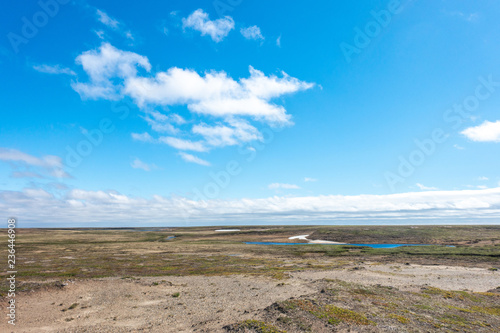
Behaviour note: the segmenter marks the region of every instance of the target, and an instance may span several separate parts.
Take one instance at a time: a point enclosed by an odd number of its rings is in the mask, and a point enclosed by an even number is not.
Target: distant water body
[[[380,248],[393,248],[405,246],[429,246],[429,244],[322,244],[300,243],[291,243],[269,242],[245,242],[245,244],[260,245],[324,245],[337,246],[341,245],[346,246],[359,246],[363,247]]]

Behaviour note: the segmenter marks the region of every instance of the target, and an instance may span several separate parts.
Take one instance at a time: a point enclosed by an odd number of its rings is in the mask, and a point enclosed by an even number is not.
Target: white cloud
[[[227,16],[218,19],[213,21],[209,19],[209,15],[201,9],[197,9],[197,10],[187,17],[182,19],[183,28],[190,28],[197,31],[201,32],[201,36],[209,35],[213,41],[218,42],[222,41],[229,33],[234,27],[234,21],[231,17]]]
[[[108,43],[103,43],[98,50],[92,50],[84,52],[76,58],[76,63],[81,65],[91,80],[87,83],[76,82],[72,83],[72,87],[76,91],[84,98],[89,98],[96,99],[100,98],[114,100],[122,97],[122,92],[123,86],[114,82],[113,78],[118,78],[124,80],[137,75],[137,67],[142,67],[147,71],[151,71],[151,66],[147,58],[132,52],[124,51],[117,49]]]
[[[247,121],[234,119],[229,119],[228,122],[231,126],[220,125],[214,126],[210,126],[203,124],[193,126],[192,131],[193,133],[202,135],[208,144],[215,147],[220,147],[234,145],[255,140],[262,140],[262,135],[254,126],[250,125]]]
[[[125,24],[121,22],[116,19],[111,17],[105,12],[99,9],[96,9],[97,20],[109,28],[119,33],[126,38],[133,41],[135,38],[130,30],[125,30],[126,28]],[[100,39],[104,39],[104,31],[96,31],[95,32]]]
[[[258,39],[262,40],[266,39],[263,36],[259,27],[254,25],[246,28],[242,28],[240,29],[240,33],[247,39],[260,40]]]
[[[281,47],[281,34],[276,40],[276,45],[279,47]]]
[[[170,114],[166,115],[157,111],[150,111],[143,117],[153,130],[157,132],[164,132],[172,134],[176,134],[180,131],[172,124],[184,124],[185,120],[180,116],[176,114]]]
[[[94,32],[98,37],[98,38],[103,40],[104,38],[105,40],[105,32],[102,30],[94,30]]]
[[[33,68],[34,69],[39,72],[51,74],[63,74],[75,76],[76,74],[74,71],[68,68],[62,67],[59,65],[49,65],[44,64],[40,65],[34,65]]]
[[[201,142],[196,142],[188,140],[172,137],[160,137],[158,140],[161,142],[166,144],[172,147],[180,150],[184,150],[202,152],[208,151],[208,148]]]
[[[179,157],[180,155],[182,159],[188,162],[198,164],[204,166],[210,166],[211,164],[207,161],[190,154],[183,152],[179,152]]]
[[[76,63],[81,65],[89,78],[87,82],[73,82],[72,87],[84,98],[116,100],[129,97],[146,113],[143,117],[155,132],[170,134],[155,140],[148,134],[131,134],[134,140],[165,143],[179,150],[207,151],[211,148],[235,145],[262,139],[262,135],[257,127],[249,121],[265,123],[273,126],[293,125],[290,116],[282,105],[277,104],[273,101],[288,94],[312,88],[314,84],[299,80],[283,72],[279,75],[267,75],[249,65],[249,77],[236,80],[230,77],[223,71],[209,71],[201,75],[192,70],[173,67],[163,72],[158,72],[153,76],[148,74],[152,67],[147,57],[131,52],[120,50],[107,43],[103,43],[98,49],[86,51],[76,58]],[[188,122],[178,114],[159,112],[154,109],[183,105],[192,113],[195,113],[198,123]],[[201,118],[205,117],[216,124],[209,124]],[[190,136],[190,140],[181,137]]]
[[[146,77],[138,76],[138,66],[150,72],[151,66],[147,58],[132,52],[123,51],[115,48],[108,43],[103,43],[99,49],[85,52],[77,57],[76,62],[82,65],[90,79],[87,83],[73,83],[73,87],[83,98],[101,98],[113,100],[127,96],[132,97],[139,107],[146,107],[150,105],[168,106],[185,104],[190,112],[217,117],[248,116],[256,120],[279,124],[291,124],[290,117],[283,106],[272,103],[270,99],[312,88],[314,84],[298,80],[282,72],[282,77],[271,75],[267,76],[262,72],[249,66],[250,77],[240,79],[236,81],[223,72],[210,71],[203,76],[192,70],[173,67],[164,72],[159,72],[153,77]]]
[[[150,165],[142,161],[138,158],[135,158],[131,164],[131,167],[135,169],[141,169],[145,171],[150,171],[156,167],[154,164]]]
[[[97,9],[96,8],[96,13],[98,17],[98,20],[105,25],[113,29],[118,29],[118,27],[120,23],[115,19],[111,18],[108,14],[101,10]]]
[[[71,176],[63,170],[64,166],[60,157],[52,155],[46,155],[40,158],[27,154],[18,150],[0,147],[0,161],[8,162],[13,164],[16,171],[14,172],[13,176],[17,178],[24,176],[24,178],[33,178],[35,172],[28,170],[19,171],[18,168],[28,168],[33,167],[49,176],[59,178],[71,178]]]
[[[420,190],[427,191],[431,191],[438,190],[438,188],[434,187],[428,187],[423,185],[419,183],[416,184],[416,185]]]
[[[457,144],[456,143],[453,147],[457,149],[458,150],[462,150],[465,148]]]
[[[177,225],[184,223],[194,225],[203,223],[218,224],[250,223],[285,224],[301,224],[305,220],[319,223],[341,221],[352,223],[375,223],[379,222],[401,224],[476,223],[480,224],[497,223],[500,216],[500,188],[477,190],[419,192],[384,195],[368,195],[346,196],[339,195],[296,197],[276,196],[258,199],[211,199],[201,198],[196,200],[180,197],[168,198],[156,195],[149,199],[128,196],[112,191],[87,191],[80,189],[69,190],[65,195],[57,197],[41,189],[27,189],[23,191],[0,191],[0,210],[7,216],[24,216],[23,223],[27,226],[35,227],[51,221],[57,226],[85,226],[92,222],[99,226],[114,225],[119,221],[120,225]]]
[[[473,127],[468,128],[460,133],[464,135],[468,138],[473,141],[482,142],[500,142],[500,120],[495,122],[485,121],[480,125]]]
[[[318,181],[318,179],[307,177],[305,177],[304,180],[306,182],[314,182]]]
[[[300,187],[294,184],[278,183],[271,183],[273,184],[269,184],[268,187],[270,189],[275,189],[273,190],[280,189],[300,189]]]
[[[487,177],[482,176],[477,178],[479,179],[478,180],[482,181],[486,181],[490,179]]]
[[[153,142],[155,141],[153,138],[149,133],[145,132],[141,134],[137,133],[132,133],[131,135],[134,140],[144,142]]]
[[[204,77],[191,70],[186,70],[174,67],[165,72],[158,73],[155,78],[131,77],[125,82],[124,93],[132,97],[140,107],[149,104],[166,105],[186,104],[189,110],[195,113],[218,117],[241,116],[248,116],[258,120],[281,124],[290,124],[290,118],[284,107],[269,102],[273,98],[311,88],[313,84],[301,81],[284,73],[282,78],[273,75],[267,76],[250,66],[250,78],[242,79],[238,82],[228,77],[225,72],[207,72]]]

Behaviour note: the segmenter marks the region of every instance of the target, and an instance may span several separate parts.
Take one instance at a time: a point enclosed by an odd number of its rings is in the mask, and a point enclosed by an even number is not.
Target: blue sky
[[[8,16],[1,21],[0,80],[0,208],[8,215],[16,216],[26,226],[176,225],[270,223],[498,223],[500,214],[500,113],[500,4],[495,1],[317,1],[313,3],[273,1],[166,1],[136,2],[44,0],[25,3],[8,2]]]

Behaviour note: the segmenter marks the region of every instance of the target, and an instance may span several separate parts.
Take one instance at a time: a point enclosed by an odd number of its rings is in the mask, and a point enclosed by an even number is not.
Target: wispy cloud
[[[247,121],[234,119],[229,119],[228,122],[230,126],[222,125],[211,126],[203,124],[193,126],[192,131],[194,133],[203,136],[207,144],[213,147],[221,147],[235,145],[245,142],[257,140],[262,140],[262,135],[254,126],[250,125]]]
[[[183,160],[187,161],[188,162],[198,164],[204,166],[210,166],[211,164],[207,161],[190,154],[183,152],[179,152],[179,154]]]
[[[460,133],[464,135],[468,138],[473,141],[480,142],[500,142],[500,120],[495,122],[485,121],[480,125],[473,127],[467,128]]]
[[[115,19],[110,17],[108,14],[103,11],[99,9],[97,9],[96,12],[99,21],[105,25],[113,29],[118,29],[119,24],[120,24],[118,20]]]
[[[222,41],[229,33],[234,27],[234,20],[230,16],[226,16],[213,21],[209,19],[209,15],[201,9],[198,9],[195,11],[186,18],[182,18],[183,28],[190,28],[197,31],[201,32],[201,36],[209,35],[213,41],[218,42]]]
[[[144,142],[153,142],[155,141],[153,138],[149,133],[145,132],[143,133],[132,133],[131,136],[134,140]]]
[[[176,114],[164,114],[157,111],[150,111],[143,117],[151,127],[152,130],[156,132],[164,132],[172,134],[177,134],[180,130],[174,126],[177,125],[181,125],[187,122],[183,118]]]
[[[42,73],[53,74],[62,74],[76,76],[76,73],[72,70],[68,68],[63,67],[59,65],[52,65],[43,64],[39,65],[34,65],[33,68],[35,70]]]
[[[268,185],[268,188],[273,190],[280,189],[300,189],[300,187],[294,184],[280,183],[273,183]]]
[[[191,151],[204,152],[208,151],[208,148],[201,142],[196,142],[188,140],[172,137],[161,137],[160,136],[159,141],[179,150],[186,150]]]
[[[11,163],[14,168],[14,172],[12,176],[16,178],[40,178],[38,172],[42,172],[48,176],[59,178],[72,178],[64,169],[64,166],[60,157],[52,155],[46,155],[40,158],[20,151],[15,149],[4,148],[0,148],[0,161]],[[26,169],[34,166],[37,172],[30,170],[18,170],[22,168]]]
[[[132,168],[137,169],[141,169],[145,171],[151,171],[151,170],[156,168],[156,165],[152,164],[151,165],[146,163],[142,161],[138,158],[136,158],[132,161],[131,166]]]
[[[305,177],[304,180],[306,182],[315,182],[319,180],[315,178]]]
[[[419,183],[416,184],[416,185],[420,190],[427,191],[431,191],[438,190],[438,188],[434,187],[429,187]]]
[[[259,27],[254,25],[249,27],[243,28],[240,29],[240,33],[247,39],[258,40],[263,40],[265,39],[261,32],[260,28]]]
[[[281,34],[276,40],[276,45],[279,47],[281,47]]]
[[[96,12],[97,20],[103,24],[107,27],[122,34],[125,37],[130,40],[134,40],[135,39],[130,30],[126,30],[125,24],[116,19],[111,17],[107,13],[102,10],[96,8]],[[96,34],[102,39],[104,35],[104,32],[100,31],[96,31]]]

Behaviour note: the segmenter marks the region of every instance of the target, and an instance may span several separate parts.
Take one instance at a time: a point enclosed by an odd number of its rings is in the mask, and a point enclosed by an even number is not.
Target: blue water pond
[[[260,245],[337,245],[356,246],[360,246],[376,248],[393,248],[405,246],[428,246],[428,244],[321,244],[299,243],[289,243],[269,242],[245,242],[245,244]]]

